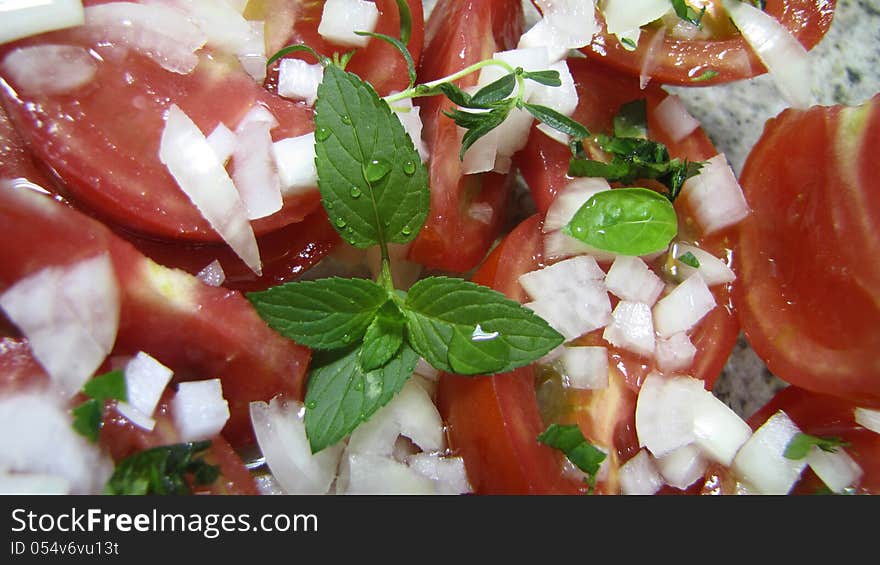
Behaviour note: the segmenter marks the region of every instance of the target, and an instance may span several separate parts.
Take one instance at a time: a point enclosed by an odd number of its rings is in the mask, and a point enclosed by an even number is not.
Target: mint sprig
[[[200,454],[210,448],[211,441],[202,441],[162,446],[135,453],[118,463],[113,474],[105,486],[104,494],[113,495],[183,495],[192,494],[190,483],[197,485],[209,485],[219,478],[219,467],[207,463]]]

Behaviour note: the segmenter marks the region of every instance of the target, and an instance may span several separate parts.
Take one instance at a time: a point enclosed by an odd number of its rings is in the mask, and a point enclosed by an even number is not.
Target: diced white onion
[[[225,0],[225,2],[231,6],[239,13],[243,13],[248,4],[249,0]]]
[[[709,159],[698,174],[686,180],[682,188],[681,197],[688,201],[695,214],[698,223],[707,235],[739,222],[749,214],[749,209],[740,186],[724,155],[720,154]]]
[[[180,74],[188,74],[194,70],[198,63],[198,56],[194,53],[206,44],[208,38],[200,28],[177,10],[158,4],[139,4],[131,2],[113,2],[86,7],[85,12],[86,29],[101,41],[117,42],[136,50],[150,58],[166,70]]]
[[[576,109],[579,99],[572,75],[566,61],[558,61],[545,68],[558,71],[561,85],[557,87],[535,84],[528,101],[532,103],[548,107],[570,117]]]
[[[265,80],[267,73],[266,63],[267,63],[265,40],[265,21],[248,21],[250,31],[250,35],[249,39],[242,48],[241,52],[237,53],[239,61],[247,73],[257,82],[261,83]]]
[[[597,30],[594,3],[577,0],[537,0],[536,3],[542,12],[542,19],[525,34],[520,38],[519,47],[546,46],[551,49],[552,61],[563,59],[569,49],[576,49],[588,45],[592,40]]]
[[[324,5],[318,31],[323,38],[332,43],[343,46],[363,47],[367,45],[370,37],[356,35],[354,31],[374,32],[379,14],[375,2],[360,0],[327,0]]]
[[[174,7],[181,11],[206,34],[208,45],[237,56],[244,55],[252,52],[256,49],[261,49],[264,55],[265,49],[254,41],[254,30],[239,10],[227,3],[214,0],[158,0],[163,3]]]
[[[577,239],[566,234],[560,230],[556,230],[546,234],[544,238],[544,255],[546,259],[551,260],[560,259],[583,254],[589,254],[599,260],[613,260],[613,256],[603,256],[594,252],[593,248]]]
[[[650,357],[654,354],[655,344],[654,328],[651,309],[649,305],[644,303],[620,300],[611,315],[612,319],[610,324],[606,327],[603,333],[603,338],[613,345],[635,353],[644,357]]]
[[[659,19],[671,9],[671,3],[667,0],[606,0],[603,9],[607,32],[616,35],[622,35],[627,34],[647,24]]]
[[[555,62],[566,58],[571,48],[561,45],[567,42],[557,34],[557,32],[546,19],[541,18],[529,29],[520,38],[517,47],[523,49],[538,47],[547,47],[549,59]]]
[[[209,223],[255,274],[261,274],[261,262],[255,236],[247,217],[247,211],[232,180],[202,133],[189,117],[177,105],[172,105],[168,113],[160,144],[159,156],[181,188]]]
[[[281,184],[282,194],[287,195],[300,193],[314,189],[317,185],[317,173],[315,163],[315,145],[314,132],[297,137],[281,139],[273,144],[273,152]]]
[[[620,467],[619,474],[621,493],[625,495],[652,495],[662,488],[664,481],[647,451],[641,449],[637,454]]]
[[[209,286],[219,287],[225,282],[225,273],[219,261],[215,259],[196,274],[197,278]]]
[[[864,473],[861,467],[843,448],[839,448],[834,452],[825,452],[817,446],[812,446],[806,458],[807,463],[814,472],[832,492],[840,492],[849,487],[856,485]]]
[[[601,281],[605,274],[593,257],[582,255],[573,258],[561,261],[547,267],[526,273],[520,276],[518,281],[522,287],[533,300],[552,300],[561,292],[568,289],[575,289],[597,281]]]
[[[394,113],[403,126],[405,131],[410,137],[423,162],[427,162],[429,155],[429,151],[422,138],[423,123],[420,117],[420,107],[413,106],[411,97],[393,103]]]
[[[406,465],[389,458],[377,455],[367,454],[351,454],[348,460],[348,474],[344,494],[357,495],[426,495],[435,494],[435,484],[433,480],[419,473]]]
[[[323,79],[323,66],[319,64],[310,64],[300,59],[285,58],[281,60],[279,68],[278,87],[279,96],[296,100],[304,100],[309,106],[313,106],[317,96],[317,90]]]
[[[473,174],[490,171],[494,170],[498,152],[498,145],[499,135],[498,126],[474,142],[467,150],[461,163],[462,171],[463,174]],[[458,127],[459,138],[463,137],[466,129]]]
[[[273,142],[270,132],[271,123],[253,122],[248,124],[237,133],[237,141],[233,156],[233,181],[247,210],[247,217],[252,220],[269,216],[280,210],[283,205],[281,190],[281,183],[276,167],[273,152]]]
[[[97,445],[91,443],[74,431],[68,406],[64,405],[53,395],[41,390],[9,394],[0,398],[0,469],[12,473],[29,473],[59,477],[67,481],[71,494],[100,494],[113,469],[113,464]]]
[[[876,433],[880,433],[880,410],[858,407],[854,409],[854,418],[856,423]]]
[[[421,475],[430,478],[434,483],[436,493],[448,495],[465,494],[473,491],[468,479],[463,458],[459,457],[442,457],[437,454],[429,454],[423,453],[413,455],[407,458],[407,463],[410,468]]]
[[[654,322],[657,333],[661,337],[667,338],[676,333],[685,332],[692,328],[707,314],[715,307],[716,303],[714,297],[708,287],[699,274],[694,274],[681,283],[671,292],[657,302],[653,309]]]
[[[255,435],[266,462],[275,478],[288,494],[324,494],[328,492],[334,480],[344,444],[340,443],[326,448],[316,454],[312,454],[305,430],[303,405],[297,401],[274,398],[268,403],[259,401],[250,403],[250,413]]]
[[[667,378],[656,372],[651,372],[641,386],[636,406],[635,423],[640,447],[645,447],[656,457],[661,457],[694,441],[696,437],[694,426],[694,402],[704,390],[703,382],[689,377]]]
[[[74,27],[84,24],[84,13],[81,0],[42,0],[35,2],[31,1],[21,2],[5,2],[0,6],[3,16],[3,24],[0,28],[0,44],[46,32]]]
[[[127,401],[117,403],[117,410],[134,423],[147,430],[152,430],[155,424],[152,417],[165,388],[170,381],[173,373],[170,369],[149,355],[143,352],[139,353],[127,363],[124,371],[126,385]]]
[[[585,346],[569,347],[562,347],[562,353],[558,363],[568,386],[575,389],[592,390],[607,388],[609,380],[608,371],[609,367],[607,349],[600,346]]]
[[[71,494],[70,482],[63,476],[31,473],[9,473],[0,471],[0,495],[64,495]]]
[[[497,134],[497,151],[492,170],[498,173],[506,174],[510,169],[512,162],[512,155],[524,148],[527,143],[532,124],[534,119],[531,113],[524,109],[513,108],[509,113],[505,121],[496,128]]]
[[[703,476],[708,466],[708,462],[697,447],[693,444],[689,444],[672,451],[663,456],[656,459],[655,464],[665,483],[681,490],[686,489]]]
[[[526,307],[531,309],[544,319],[569,341],[589,332],[603,327],[609,323],[611,318],[611,307],[609,297],[603,283],[595,280],[576,288],[566,289],[559,293],[553,299],[539,299],[527,304]]]
[[[275,495],[284,495],[285,491],[275,477],[270,473],[264,473],[254,476],[254,481],[257,487],[258,492],[262,495],[272,496]]]
[[[278,126],[279,122],[268,108],[261,104],[254,104],[242,118],[236,126],[236,133],[239,134],[246,128],[254,124],[260,124],[267,125],[270,130]]]
[[[652,307],[665,288],[663,281],[639,257],[625,256],[617,256],[614,261],[606,276],[605,283],[611,293],[624,300],[644,303]]]
[[[706,457],[725,466],[730,466],[738,451],[751,436],[752,432],[748,424],[731,409],[709,391],[702,390],[695,398],[693,410],[694,414],[694,431],[696,438],[696,444]]]
[[[806,464],[806,459],[793,460],[785,457],[784,453],[789,443],[800,431],[794,422],[782,411],[778,411],[762,425],[740,449],[733,462],[732,469],[736,475],[763,494],[776,495],[788,494],[801,475]]]
[[[686,333],[680,332],[674,334],[668,338],[657,338],[654,356],[658,366],[662,371],[668,373],[685,370],[692,365],[697,350]]]
[[[219,123],[211,133],[206,138],[208,143],[211,147],[221,164],[225,164],[231,157],[235,149],[237,141],[236,134],[223,124]]]
[[[688,111],[681,99],[676,95],[669,95],[660,102],[655,109],[653,114],[659,126],[674,142],[678,143],[698,128],[700,124]]]
[[[767,68],[782,96],[793,108],[806,109],[812,105],[812,72],[807,51],[785,26],[768,13],[746,2],[724,0],[722,4],[748,44]]]
[[[691,276],[693,273],[698,272],[706,284],[710,286],[732,282],[735,280],[736,276],[733,271],[725,262],[704,250],[690,245],[680,243],[676,243],[673,247],[673,252],[677,258],[686,253],[692,253],[699,263],[699,268],[695,268],[679,261],[677,265],[678,272],[687,277]]]
[[[115,343],[119,320],[120,303],[118,286],[112,262],[107,252],[64,267],[47,267],[20,280],[0,295],[0,307],[27,338],[35,357],[44,368],[60,391],[68,397],[75,395],[106,358]]]
[[[43,44],[17,48],[10,52],[3,61],[3,68],[19,93],[29,95],[53,95],[70,93],[91,82],[97,70],[97,64],[92,56],[84,48],[76,46]]]
[[[439,380],[439,370],[438,370],[429,364],[422,358],[420,358],[416,365],[414,372],[428,380],[435,382]]]
[[[576,179],[566,184],[556,195],[547,212],[542,229],[545,234],[562,228],[569,223],[579,209],[595,194],[610,189],[610,185],[606,179],[585,177]]]
[[[209,380],[189,382],[183,382],[178,385],[178,390],[171,403],[171,407],[175,422],[180,433],[182,441],[195,441],[207,439],[217,435],[225,425],[230,416],[228,405],[222,394],[222,385],[219,378]]]

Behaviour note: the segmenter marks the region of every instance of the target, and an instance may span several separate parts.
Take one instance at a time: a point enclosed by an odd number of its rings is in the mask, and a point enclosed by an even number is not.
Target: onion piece
[[[120,43],[145,55],[167,70],[180,74],[190,74],[198,64],[198,58],[194,53],[204,46],[208,38],[202,30],[177,10],[158,4],[139,4],[131,2],[113,2],[85,7],[85,23],[87,31],[100,41],[107,41]]]
[[[3,61],[3,69],[13,81],[17,92],[30,95],[54,95],[71,93],[92,81],[97,71],[97,62],[84,48],[76,46],[44,44],[22,47],[12,50]]]
[[[231,179],[204,136],[192,120],[175,104],[169,109],[161,139],[159,154],[160,161],[166,166],[181,188],[209,223],[251,270],[260,276],[261,264],[256,239],[247,218],[247,212]]]
[[[664,484],[664,480],[660,475],[650,455],[645,450],[641,450],[620,467],[619,474],[621,493],[625,495],[651,495],[657,492]]]
[[[110,352],[115,342],[119,321],[120,300],[118,286],[112,262],[108,254],[103,253],[65,267],[46,267],[18,281],[0,295],[0,307],[27,338],[36,359],[50,376],[53,382],[67,398],[74,396],[95,372]]]
[[[429,157],[429,151],[422,138],[423,124],[420,115],[420,107],[412,105],[412,99],[406,97],[406,99],[394,102],[394,113],[413,142],[415,148],[418,152],[422,162],[426,162]]]
[[[215,259],[198,272],[196,277],[204,283],[210,286],[217,287],[221,286],[225,280],[225,273],[219,261]]]
[[[651,79],[651,75],[658,63],[665,37],[665,32],[662,28],[654,31],[653,35],[650,40],[644,54],[640,67],[640,87],[643,91],[647,87]]]
[[[706,457],[725,466],[730,466],[739,449],[748,441],[752,434],[751,428],[735,412],[709,391],[701,390],[695,397],[693,406],[695,443]]]
[[[517,47],[523,49],[538,47],[546,47],[550,60],[555,61],[559,61],[566,58],[571,48],[562,44],[569,43],[561,38],[556,31],[546,19],[541,18],[529,29],[520,38]]]
[[[91,443],[74,431],[68,406],[61,403],[56,396],[40,390],[13,393],[0,397],[0,470],[15,473],[29,473],[59,477],[67,481],[71,494],[99,494],[112,473],[113,464],[97,445]]]
[[[342,46],[365,47],[369,41],[370,37],[355,35],[355,31],[374,32],[379,14],[375,2],[360,0],[326,0],[318,29],[318,33],[329,42]]]
[[[858,407],[854,409],[854,418],[856,423],[876,433],[880,433],[880,410]]]
[[[236,134],[223,124],[219,123],[211,133],[207,136],[206,140],[211,147],[221,164],[225,164],[231,157],[235,149],[237,141]]]
[[[180,433],[182,441],[195,441],[208,439],[219,434],[229,418],[230,414],[227,401],[223,397],[222,384],[219,377],[211,380],[183,382],[178,385],[178,390],[171,403],[171,407],[175,422]]]
[[[708,466],[708,462],[697,447],[693,444],[689,444],[672,451],[663,456],[656,459],[655,464],[665,483],[678,489],[684,490],[703,477]]]
[[[690,114],[681,99],[676,95],[671,94],[662,100],[655,109],[653,114],[659,126],[676,144],[688,136],[700,126],[699,122]]]
[[[574,389],[587,390],[597,390],[607,388],[609,381],[609,366],[607,348],[599,346],[563,346],[558,364],[566,385]]]
[[[800,431],[796,424],[781,410],[773,415],[759,428],[754,433],[738,452],[732,464],[732,469],[737,476],[763,494],[780,495],[787,494],[798,480],[807,463],[806,459],[794,460],[785,457],[784,453],[789,443]]]
[[[242,48],[241,52],[237,53],[239,61],[246,72],[257,82],[261,83],[265,80],[267,73],[267,69],[266,65],[267,61],[265,41],[265,21],[247,21],[250,29],[250,33],[249,40]]]
[[[614,261],[605,278],[606,285],[611,293],[624,300],[643,303],[649,306],[653,306],[665,288],[665,284],[648,266],[643,260],[637,257],[625,256],[617,256]]]
[[[72,493],[69,481],[64,476],[30,473],[8,473],[0,470],[0,495],[67,495]]]
[[[469,484],[463,457],[442,457],[437,454],[430,454],[422,453],[413,455],[407,458],[406,463],[413,470],[419,474],[429,478],[433,481],[436,493],[448,495],[465,494],[473,492],[473,487]]]
[[[611,314],[612,320],[603,333],[603,338],[613,345],[625,349],[643,357],[650,357],[654,354],[655,344],[654,328],[651,309],[649,305],[644,303],[620,300]]]
[[[127,402],[117,402],[117,410],[124,416],[140,427],[151,431],[156,424],[152,417],[164,390],[173,376],[173,371],[146,353],[139,353],[127,363],[124,371],[126,384]]]
[[[279,68],[278,85],[278,95],[287,98],[305,101],[307,105],[313,106],[317,97],[317,90],[323,79],[323,66],[319,64],[310,64],[303,60],[286,58],[281,60]]]
[[[324,494],[328,492],[334,479],[344,445],[340,443],[326,448],[316,454],[312,454],[305,431],[304,419],[304,407],[299,401],[285,400],[275,397],[269,403],[258,401],[250,403],[250,414],[256,438],[268,466],[277,481],[288,494]]]
[[[253,38],[253,30],[250,24],[237,9],[226,2],[219,2],[215,0],[158,0],[162,3],[178,9],[186,15],[206,36],[208,45],[237,56],[245,54],[254,49]]]
[[[434,481],[412,469],[406,465],[389,458],[370,454],[354,454],[348,457],[348,474],[343,493],[353,495],[428,495],[436,493]]]
[[[273,141],[270,133],[271,123],[253,121],[238,129],[236,146],[232,156],[233,166],[233,181],[247,210],[248,219],[253,220],[269,216],[280,210],[283,205],[280,180],[276,167],[273,151]]]
[[[611,188],[607,180],[603,178],[594,178],[587,177],[576,179],[566,184],[556,195],[547,212],[542,229],[545,234],[561,229],[571,221],[577,211],[595,194]]]
[[[595,7],[593,2],[584,2],[580,0],[536,0],[536,4],[541,9],[542,19],[526,33],[521,36],[519,43],[519,47],[545,46],[550,49],[553,61],[564,58],[569,49],[577,49],[590,43],[598,29],[595,17]]]
[[[686,253],[691,253],[699,262],[699,268],[695,268],[679,261],[676,267],[679,273],[686,277],[692,276],[694,273],[698,272],[708,286],[733,282],[736,278],[735,273],[725,262],[704,250],[690,245],[679,243],[675,243],[672,249],[674,257],[677,258]]]
[[[697,437],[694,428],[695,401],[704,391],[703,381],[688,377],[667,378],[653,370],[646,378],[640,389],[636,405],[635,422],[640,447],[645,447],[656,457],[661,457],[694,441]]]
[[[716,306],[715,299],[708,287],[699,274],[694,274],[681,283],[671,292],[657,302],[653,309],[653,313],[656,331],[660,337],[667,338],[676,333],[685,332],[693,327]]]
[[[697,350],[685,332],[680,332],[672,335],[668,338],[657,338],[654,355],[658,368],[667,373],[684,370],[691,366],[695,357]]]
[[[597,329],[604,327],[611,321],[611,307],[609,298],[604,284],[598,281],[592,281],[576,288],[565,289],[551,298],[536,300],[525,305],[547,321],[551,326],[562,334],[566,340],[571,340]]]
[[[865,472],[861,467],[843,448],[839,448],[834,452],[826,452],[814,445],[810,449],[806,459],[807,463],[815,473],[832,492],[838,493],[843,491],[847,488],[856,485]]]
[[[693,210],[699,225],[707,235],[737,223],[749,214],[749,209],[740,186],[724,155],[718,154],[707,161],[698,174],[686,180],[682,188],[681,197],[685,199]]]
[[[762,10],[745,2],[733,2],[729,0],[723,0],[722,4],[745,40],[768,70],[770,75],[783,97],[795,109],[808,109],[812,104],[812,72],[807,51],[788,29],[773,17]]]
[[[602,280],[605,274],[594,258],[586,255],[582,255],[573,258],[561,261],[547,267],[525,273],[518,278],[519,283],[533,300],[554,300],[561,291],[572,290]]]
[[[628,36],[633,30],[637,30],[642,26],[661,18],[672,8],[668,0],[606,0],[602,9],[608,34]]]
[[[317,173],[315,163],[315,145],[314,132],[309,133],[298,137],[281,139],[273,144],[272,149],[281,185],[281,192],[285,196],[309,191],[317,187]]]
[[[461,163],[462,174],[474,174],[493,170],[498,156],[499,130],[500,125],[481,137],[472,144],[467,150]],[[461,139],[466,130],[458,126],[457,131]]]
[[[2,7],[3,19],[3,24],[0,28],[0,44],[46,32],[74,27],[84,24],[84,12],[81,0],[43,0],[36,2],[4,2]]]

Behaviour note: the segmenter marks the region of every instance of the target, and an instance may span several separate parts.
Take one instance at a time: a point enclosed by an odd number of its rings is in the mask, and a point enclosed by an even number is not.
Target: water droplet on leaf
[[[391,170],[391,164],[386,161],[378,159],[372,159],[364,168],[364,176],[367,181],[371,183],[374,183],[379,181],[389,174]]]
[[[331,133],[329,129],[325,127],[318,127],[315,132],[315,138],[320,141],[324,141],[329,137]]]
[[[403,170],[405,174],[409,176],[414,174],[416,170],[416,166],[415,162],[411,160],[407,160],[403,166]]]
[[[342,228],[346,226],[346,222],[344,218],[340,217],[336,218],[335,223],[337,227]]]
[[[362,194],[362,192],[360,188],[356,186],[352,186],[350,190],[350,196],[355,199],[359,198]]]
[[[312,410],[314,410],[317,406],[317,401],[311,400],[306,405],[307,409]]]
[[[343,114],[340,119],[341,119],[342,123],[346,124],[347,125],[351,125],[352,121],[349,115],[345,114]]]

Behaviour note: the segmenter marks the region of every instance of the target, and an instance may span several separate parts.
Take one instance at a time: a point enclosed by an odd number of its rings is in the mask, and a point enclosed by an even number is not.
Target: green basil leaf
[[[415,64],[411,54],[406,46],[402,41],[390,36],[384,34],[372,32],[355,31],[354,33],[358,35],[377,38],[390,44],[397,49],[404,59],[407,65],[409,80],[408,89],[414,86],[416,79],[416,73]],[[402,1],[406,4],[404,0],[398,0],[398,4]]]
[[[586,127],[574,120],[546,106],[524,103],[523,107],[531,113],[536,119],[549,126],[576,139],[580,139],[590,137],[590,134]]]
[[[405,342],[393,358],[381,368],[367,372],[362,369],[358,360],[360,347],[330,352],[318,352],[313,359],[305,402],[306,407],[305,426],[312,452],[316,453],[338,442],[390,401],[411,376],[419,357]]]
[[[267,59],[266,66],[270,66],[274,62],[291,53],[298,52],[306,52],[311,54],[320,63],[325,66],[329,63],[329,59],[309,46],[304,44],[297,44],[284,47],[275,53]]]
[[[613,127],[615,136],[626,138],[647,138],[647,126],[646,103],[646,99],[638,99],[622,105],[613,120]]]
[[[471,100],[471,104],[482,106],[488,106],[505,99],[512,93],[516,85],[516,76],[512,73],[505,75],[482,88],[472,95]]]
[[[400,31],[399,35],[401,43],[408,44],[411,36],[412,24],[412,13],[406,0],[396,0],[399,15],[400,27]]]
[[[542,71],[524,71],[522,74],[523,78],[531,80],[547,86],[556,87],[562,86],[561,79],[558,71],[552,70],[544,70]]]
[[[375,282],[364,279],[327,278],[311,281],[290,282],[264,291],[248,293],[247,297],[254,306],[260,316],[276,331],[302,345],[317,349],[332,349],[349,346],[360,340],[380,308],[389,299],[387,291]]]
[[[836,452],[839,448],[850,445],[839,437],[820,437],[798,432],[789,442],[784,452],[784,456],[789,459],[797,460],[806,458],[811,448],[815,446],[823,451],[832,453]]]
[[[366,331],[359,355],[359,362],[362,369],[366,372],[380,368],[390,361],[400,348],[403,342],[405,320],[402,314],[393,301],[389,300],[380,310]]]
[[[563,337],[533,312],[493,290],[467,281],[443,277],[431,277],[417,282],[408,292],[404,306],[404,314],[407,320],[407,339],[410,345],[435,368],[464,375],[488,374],[508,371],[536,360],[563,342]]]
[[[577,424],[566,425],[552,424],[538,436],[537,441],[563,452],[570,461],[581,470],[590,475],[595,475],[599,470],[601,463],[606,459],[606,454],[588,442],[584,437]]]
[[[99,437],[103,414],[103,401],[99,401],[93,398],[85,401],[72,409],[72,415],[73,419],[72,426],[75,431],[93,443],[97,442]]]
[[[325,68],[323,81],[318,89],[315,118],[315,133],[316,167],[322,202],[334,227],[347,242],[358,248],[365,248],[384,242],[407,243],[416,237],[427,216],[429,204],[429,196],[427,171],[405,130],[386,102],[380,99],[373,88],[355,75],[331,66]]]
[[[665,249],[677,233],[677,217],[672,204],[662,195],[644,188],[625,188],[601,192],[594,195],[577,211],[571,221],[562,229],[565,233],[597,249],[623,255],[644,255]]]
[[[94,377],[86,382],[82,389],[83,393],[101,403],[105,400],[110,400],[112,399],[125,401],[127,398],[126,381],[122,370],[114,370]]]
[[[184,495],[192,492],[186,479],[191,475],[193,484],[204,485],[213,483],[219,477],[219,467],[206,463],[202,457],[196,457],[200,453],[206,451],[211,445],[211,441],[202,441],[162,446],[135,453],[118,463],[113,474],[105,486],[104,493],[110,495]]]

